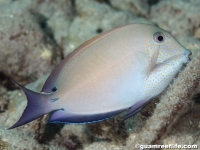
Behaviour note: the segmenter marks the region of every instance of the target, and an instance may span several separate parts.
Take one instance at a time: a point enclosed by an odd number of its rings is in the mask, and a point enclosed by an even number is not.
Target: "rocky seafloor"
[[[194,144],[200,146],[200,127],[199,78],[200,70],[198,52],[200,49],[200,0],[94,0],[0,0],[0,107],[0,150],[74,150],[83,149],[87,150],[136,149],[134,144],[174,144],[185,145]],[[154,24],[166,30],[176,37],[181,44],[192,51],[191,62],[185,72],[178,76],[175,82],[160,96],[152,101],[148,106],[135,116],[125,121],[119,119],[123,114],[102,122],[85,125],[59,124],[47,124],[48,114],[34,121],[16,129],[6,130],[18,120],[27,104],[26,98],[24,94],[11,80],[12,78],[33,91],[39,92],[52,69],[65,57],[74,50],[81,44],[91,38],[110,29],[132,23],[143,23]],[[165,112],[165,116],[159,116],[157,113],[169,107]],[[167,98],[171,99],[171,101],[165,100],[166,104],[161,101]],[[153,122],[153,118],[160,120]],[[187,84],[187,89],[182,88]],[[175,96],[176,100],[172,100]]]

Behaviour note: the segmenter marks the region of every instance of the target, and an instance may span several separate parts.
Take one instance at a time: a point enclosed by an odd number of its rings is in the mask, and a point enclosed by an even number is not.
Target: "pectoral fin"
[[[149,66],[147,68],[146,72],[147,76],[153,71],[156,66],[157,61],[159,53],[160,45],[157,49],[157,51],[156,49],[152,56]]]

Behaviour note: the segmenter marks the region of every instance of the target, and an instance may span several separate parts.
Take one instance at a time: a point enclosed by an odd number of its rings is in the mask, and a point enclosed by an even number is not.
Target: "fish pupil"
[[[158,41],[162,42],[164,38],[162,37],[164,36],[158,36],[157,40],[158,38]]]
[[[53,87],[52,89],[52,93],[53,92],[57,91],[57,87]]]
[[[165,36],[162,32],[158,32],[153,35],[153,39],[155,43],[159,44],[163,42],[164,42],[165,38]]]

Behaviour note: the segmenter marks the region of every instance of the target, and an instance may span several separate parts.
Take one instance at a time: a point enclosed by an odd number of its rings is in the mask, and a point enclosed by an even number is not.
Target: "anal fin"
[[[149,99],[143,99],[145,100],[141,100],[137,102],[135,102],[137,103],[133,105],[125,116],[123,116],[123,119],[127,119],[138,113],[140,111],[149,103]]]

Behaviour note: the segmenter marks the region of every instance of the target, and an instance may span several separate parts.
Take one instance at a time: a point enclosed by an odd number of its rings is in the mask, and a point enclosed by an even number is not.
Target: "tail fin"
[[[14,80],[13,81],[22,89],[26,96],[28,101],[27,104],[27,105],[21,117],[14,125],[7,129],[12,129],[21,126],[34,120],[45,114],[49,113],[50,112],[46,112],[46,110],[43,105],[44,99],[46,99],[47,95],[42,94],[34,92],[26,88],[18,83]]]

